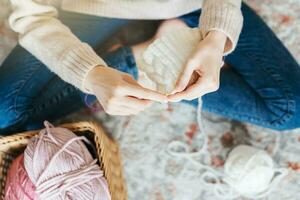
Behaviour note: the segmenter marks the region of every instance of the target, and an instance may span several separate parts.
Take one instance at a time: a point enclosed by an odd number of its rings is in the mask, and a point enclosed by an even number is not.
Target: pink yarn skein
[[[39,196],[39,200],[109,200],[111,199],[107,183],[100,168],[92,157],[86,146],[82,141],[89,142],[85,137],[79,137],[69,130],[64,128],[55,128],[47,122],[45,122],[46,129],[43,129],[38,136],[32,138],[30,143],[28,144],[24,154],[24,165],[30,179],[36,187],[36,192]]]
[[[24,158],[23,154],[22,154],[13,161],[8,172],[5,191],[5,195],[4,200],[37,200],[37,198],[35,194],[35,187],[31,181],[30,180],[25,169],[24,164]]]

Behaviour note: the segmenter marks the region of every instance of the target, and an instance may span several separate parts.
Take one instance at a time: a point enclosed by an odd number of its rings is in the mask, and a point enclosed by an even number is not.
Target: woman
[[[162,102],[188,100],[192,105],[197,105],[195,99],[203,95],[204,109],[230,118],[251,123],[278,130],[292,129],[300,126],[300,93],[300,67],[287,50],[266,25],[246,4],[242,4],[240,0],[203,0],[160,0],[131,1],[127,0],[63,0],[55,5],[47,5],[43,0],[38,2],[31,0],[11,0],[13,11],[9,20],[12,29],[18,33],[20,46],[16,47],[0,68],[0,129],[2,134],[27,129],[36,128],[45,119],[53,120],[63,116],[81,107],[84,93],[95,95],[107,113],[114,115],[125,115],[136,114],[146,108],[154,101]],[[162,34],[165,29],[171,30],[175,26],[199,27],[204,38],[198,45],[197,51],[190,57],[178,83],[174,95],[166,96],[144,88],[137,83],[138,71],[135,60],[139,57],[147,42],[130,47],[123,47],[99,56],[94,50],[121,27],[127,25],[132,19],[171,19],[160,26],[156,36]],[[221,70],[221,65],[224,54],[226,66]],[[54,6],[64,9],[58,12]]]

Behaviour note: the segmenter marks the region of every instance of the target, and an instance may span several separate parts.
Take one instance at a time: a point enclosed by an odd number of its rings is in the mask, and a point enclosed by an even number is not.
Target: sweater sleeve
[[[44,63],[49,69],[55,73],[65,81],[77,87],[86,92],[88,92],[84,86],[84,81],[89,71],[94,67],[100,65],[107,65],[93,50],[88,44],[82,42],[73,34],[69,28],[64,25],[56,18],[58,14],[56,9],[51,6],[38,4],[32,0],[11,0],[13,11],[9,18],[9,23],[11,27],[18,35],[20,45],[30,52],[38,59]]]
[[[203,0],[202,13],[200,19],[200,26],[201,34],[205,37],[209,31],[215,30],[223,32],[228,38],[225,48],[225,55],[231,53],[235,48],[242,28],[243,22],[243,17],[241,11],[241,0]]]

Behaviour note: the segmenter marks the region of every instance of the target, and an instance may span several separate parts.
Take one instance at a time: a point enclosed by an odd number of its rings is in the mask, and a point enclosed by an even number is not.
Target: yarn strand
[[[197,122],[199,126],[199,130],[201,139],[203,143],[199,150],[195,152],[191,152],[188,145],[181,141],[173,141],[169,143],[167,148],[167,152],[171,155],[184,158],[188,160],[196,166],[197,166],[199,171],[204,171],[200,177],[200,181],[204,183],[207,187],[207,190],[212,192],[217,197],[221,199],[233,199],[238,198],[241,194],[231,187],[230,187],[226,181],[225,174],[214,169],[210,166],[206,164],[201,162],[201,161],[206,160],[206,163],[210,163],[211,159],[210,153],[209,153],[207,148],[208,142],[208,136],[206,133],[205,128],[202,117],[202,100],[201,98],[198,99],[197,116]],[[250,198],[262,198],[267,196],[283,179],[288,173],[287,169],[279,168],[281,169],[274,169],[274,171],[280,174],[276,175],[267,187],[266,190],[258,194],[252,195],[246,194],[242,194],[242,196]],[[259,155],[255,155],[251,157],[243,167],[243,174],[239,176],[241,177],[245,176],[245,174],[249,170],[250,164]],[[280,137],[276,136],[276,142],[280,142]],[[273,154],[275,154],[278,148],[277,145],[274,149]],[[207,182],[206,180],[214,180],[214,183]],[[182,149],[179,153],[176,149]],[[203,158],[200,160],[199,162],[199,158]],[[269,162],[273,162],[271,159]]]

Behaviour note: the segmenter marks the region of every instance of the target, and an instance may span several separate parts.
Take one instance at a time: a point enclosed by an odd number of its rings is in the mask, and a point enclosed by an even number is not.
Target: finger
[[[192,85],[184,91],[171,95],[168,97],[170,101],[178,102],[179,101],[184,100],[182,99],[188,100],[192,100],[196,98],[200,97],[207,93],[211,91],[210,86],[206,83],[208,82],[200,78],[196,83]]]
[[[126,96],[128,97],[124,97],[120,99],[120,105],[128,107],[133,108],[140,111],[143,110],[144,110],[148,107],[152,105],[153,102],[149,100],[142,99],[138,99],[134,97],[132,97]]]
[[[180,77],[177,82],[175,88],[173,92],[173,94],[179,92],[183,91],[187,86],[190,81],[191,78],[193,73],[195,64],[193,63],[188,63],[183,72],[181,73]]]
[[[138,84],[136,83],[128,83],[127,85],[123,86],[123,95],[131,96],[136,97],[140,99],[144,99],[156,101],[161,102],[167,102],[168,99],[166,95],[164,95],[152,90],[144,88]]]
[[[201,92],[200,85],[198,83],[191,86],[186,90],[175,94],[170,96],[169,97],[169,101],[174,102],[178,102],[182,100],[191,100],[197,97],[199,97],[203,95],[205,93]]]

